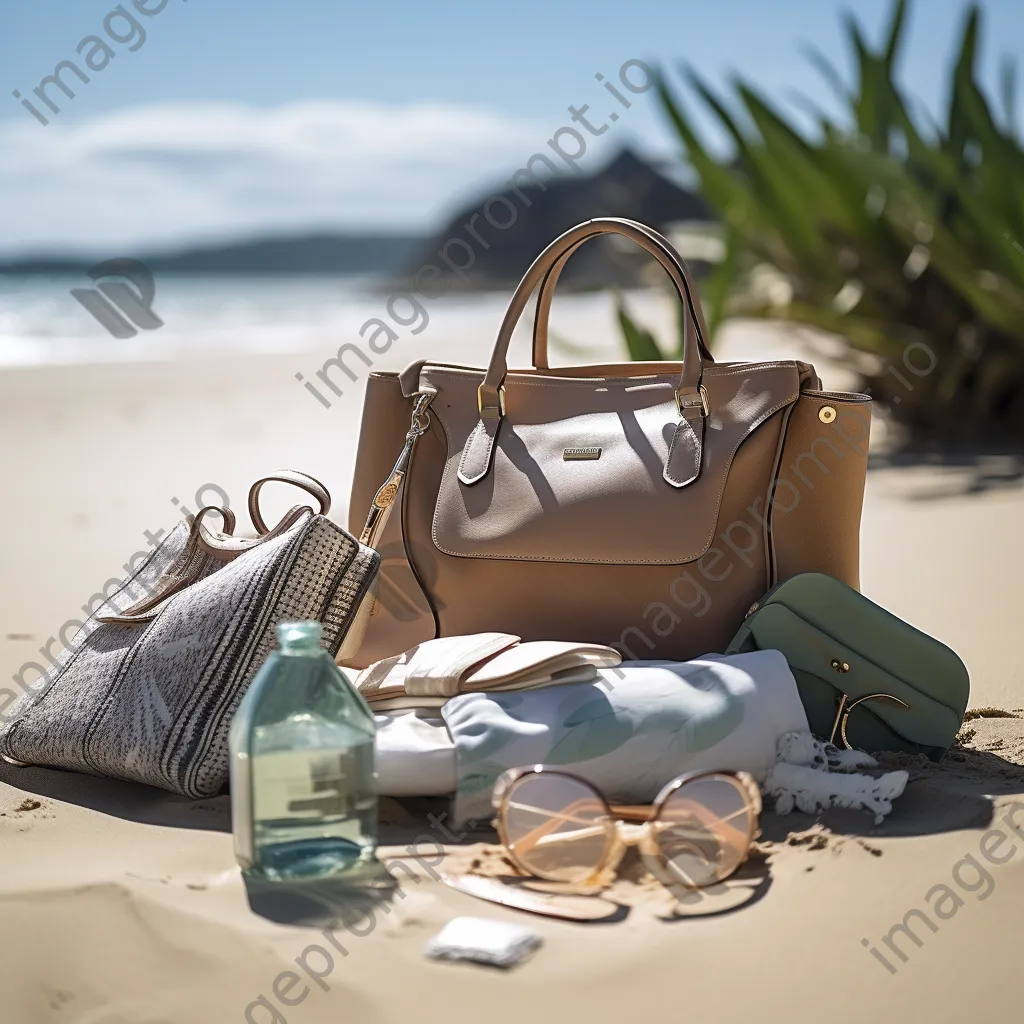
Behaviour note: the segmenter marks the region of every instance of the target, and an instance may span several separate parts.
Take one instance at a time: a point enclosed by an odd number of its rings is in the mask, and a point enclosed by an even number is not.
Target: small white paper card
[[[427,956],[436,959],[463,960],[505,968],[512,967],[525,959],[542,944],[542,938],[524,926],[499,920],[465,916],[453,919],[436,935],[428,941],[425,952]]]

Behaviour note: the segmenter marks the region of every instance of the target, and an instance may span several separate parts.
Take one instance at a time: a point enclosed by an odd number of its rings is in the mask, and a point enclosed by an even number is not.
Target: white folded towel
[[[626,662],[620,668],[598,673],[602,690],[616,690],[616,700],[634,703],[628,693],[635,688],[638,698],[659,680],[687,687],[708,666],[743,709],[729,733],[711,746],[694,750],[682,761],[667,760],[657,755],[659,744],[652,735],[624,761],[618,758],[603,771],[592,765],[573,765],[573,769],[612,789],[651,785],[656,789],[680,770],[747,770],[759,780],[766,797],[774,797],[776,811],[784,815],[795,808],[812,814],[832,806],[866,809],[879,823],[906,786],[907,772],[893,772],[877,777],[856,773],[856,769],[877,767],[875,760],[862,752],[839,749],[811,736],[792,676],[779,652],[760,652],[734,656],[709,656],[690,662]],[[456,744],[438,710],[402,708],[403,702],[421,703],[422,698],[403,689],[397,700],[380,691],[373,704],[377,726],[376,750],[379,793],[389,796],[442,796],[454,793],[459,783]],[[503,672],[500,661],[490,672],[472,676],[474,683],[512,683],[496,689],[530,688],[527,676]],[[516,709],[525,721],[542,721],[551,711],[542,687],[535,700]],[[400,680],[410,661],[388,659]],[[511,651],[503,645],[509,635],[491,633],[493,647]],[[461,647],[464,659],[472,656],[470,644]],[[439,694],[427,700],[443,704],[448,698]],[[430,688],[431,682],[413,685],[414,691]],[[380,714],[381,704],[399,707]],[[487,650],[488,642],[482,640],[477,650]]]
[[[381,795],[395,797],[442,796],[454,793],[457,783],[455,747],[447,727],[441,717],[431,718],[423,717],[413,709],[385,714],[376,714],[376,764],[378,791]]]

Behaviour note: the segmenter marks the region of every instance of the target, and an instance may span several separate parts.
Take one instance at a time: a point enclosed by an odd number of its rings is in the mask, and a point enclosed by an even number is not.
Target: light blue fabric
[[[711,768],[752,770],[773,763],[775,741],[782,731],[807,725],[790,671],[777,651],[727,658],[713,657],[686,663],[628,663],[618,670],[604,670],[601,682],[544,687],[528,691],[462,694],[451,699],[441,710],[456,747],[458,787],[454,816],[461,822],[486,819],[491,815],[490,794],[498,774],[509,768],[540,763],[567,766],[599,788],[611,803],[649,803],[667,781],[682,771]],[[764,728],[753,722],[740,730],[745,717],[755,712],[764,718]],[[727,738],[743,735],[742,758]],[[751,764],[731,764],[749,758]]]

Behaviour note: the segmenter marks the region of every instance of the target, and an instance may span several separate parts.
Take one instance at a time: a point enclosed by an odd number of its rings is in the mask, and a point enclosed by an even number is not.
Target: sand
[[[763,836],[742,875],[731,885],[680,905],[630,861],[606,898],[618,905],[608,922],[576,924],[506,909],[448,889],[431,873],[470,868],[500,876],[507,871],[491,834],[470,835],[456,846],[435,826],[442,804],[384,802],[386,861],[402,855],[418,881],[399,871],[402,894],[366,913],[336,889],[284,895],[246,890],[233,860],[227,798],[193,802],[143,787],[34,768],[0,767],[0,978],[4,1024],[307,1022],[619,1021],[643,1014],[675,1019],[801,1021],[1019,1019],[1020,993],[1016,938],[1024,906],[1024,711],[1024,673],[1018,640],[1024,609],[1020,528],[1024,506],[1017,462],[1004,456],[894,465],[882,448],[869,477],[863,536],[863,587],[869,595],[954,647],[972,670],[972,707],[1004,710],[971,718],[943,765],[892,756],[886,765],[909,768],[911,785],[882,826],[860,813],[764,815]],[[326,411],[292,377],[327,357],[322,353],[13,370],[0,374],[0,437],[5,458],[0,551],[0,677],[8,681],[145,542],[143,532],[169,528],[200,486],[213,481],[240,506],[250,480],[280,465],[306,469],[327,482],[343,522],[360,408],[355,392]],[[461,913],[517,921],[534,929],[545,942],[531,960],[510,972],[427,961],[422,947],[450,918]],[[438,314],[420,344],[438,357],[480,363],[494,327]],[[795,335],[783,328],[735,324],[726,339],[727,356],[785,355]],[[888,932],[914,908],[928,913],[907,918],[917,937]],[[593,349],[613,347],[594,311]],[[407,346],[378,364],[398,367],[414,354]]]

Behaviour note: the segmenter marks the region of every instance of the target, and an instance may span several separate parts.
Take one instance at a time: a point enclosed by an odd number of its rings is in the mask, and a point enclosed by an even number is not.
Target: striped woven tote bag
[[[249,508],[258,536],[252,539],[234,537],[235,517],[229,509],[208,506],[177,526],[105,602],[61,654],[48,678],[13,703],[0,729],[0,754],[8,761],[67,769],[145,783],[192,797],[213,796],[225,788],[228,777],[228,727],[242,696],[274,645],[275,629],[280,621],[314,619],[323,623],[323,645],[335,655],[378,570],[379,556],[326,517],[331,499],[321,484],[303,474],[285,470],[257,481],[250,493]],[[294,483],[318,498],[319,513],[306,505],[292,508],[273,529],[268,529],[259,511],[259,490],[268,479]],[[202,522],[213,511],[223,518],[223,530],[213,533]]]

